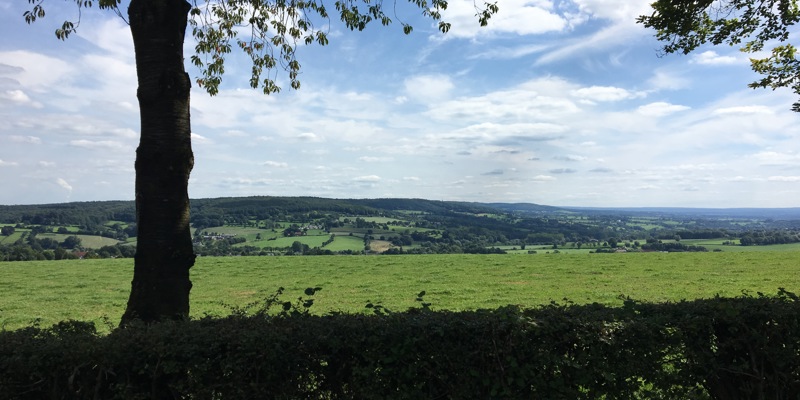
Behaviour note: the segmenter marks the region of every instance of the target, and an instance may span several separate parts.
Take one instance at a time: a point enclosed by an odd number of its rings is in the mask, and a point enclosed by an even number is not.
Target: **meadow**
[[[191,300],[192,316],[226,315],[232,308],[265,299],[280,287],[286,288],[283,300],[295,300],[306,287],[323,287],[316,296],[312,312],[366,312],[365,305],[372,302],[397,311],[417,306],[416,294],[426,290],[425,300],[434,309],[460,310],[496,307],[509,304],[529,306],[558,302],[621,304],[620,296],[628,296],[637,300],[658,302],[762,292],[774,294],[780,286],[794,292],[800,291],[800,251],[767,252],[582,254],[435,255],[369,256],[217,257],[200,257],[192,271],[193,286]],[[0,328],[16,329],[36,321],[48,325],[64,319],[92,320],[103,330],[117,323],[124,309],[130,287],[133,263],[131,259],[31,261],[0,263]]]

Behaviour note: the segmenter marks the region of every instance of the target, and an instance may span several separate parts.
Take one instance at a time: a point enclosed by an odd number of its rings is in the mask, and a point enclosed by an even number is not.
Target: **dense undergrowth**
[[[237,309],[228,317],[123,327],[99,336],[91,323],[68,321],[47,328],[31,327],[0,333],[0,398],[85,399],[135,398],[190,399],[741,399],[796,399],[800,394],[800,303],[794,294],[781,290],[778,294],[707,299],[669,303],[644,303],[628,300],[621,306],[554,304],[526,310],[514,307],[462,312],[432,311],[426,305],[403,312],[391,312],[373,304],[374,315],[334,314],[315,316],[304,311],[312,302],[309,298],[286,304],[271,296],[262,307]]]

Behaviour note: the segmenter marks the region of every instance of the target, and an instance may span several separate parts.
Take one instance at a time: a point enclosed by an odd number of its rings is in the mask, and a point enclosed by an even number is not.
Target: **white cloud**
[[[367,156],[363,156],[358,158],[359,161],[369,163],[386,162],[390,162],[394,160],[394,158],[390,157],[379,157]]]
[[[4,92],[0,92],[0,98],[5,99],[17,104],[29,106],[35,108],[41,108],[44,106],[40,103],[32,100],[26,93],[21,90],[16,89],[14,90],[7,90]]]
[[[116,87],[119,92],[113,95],[122,95],[126,97],[132,97],[136,92],[136,72],[135,65],[132,59],[122,59],[113,56],[93,54],[87,54],[80,61],[81,66],[91,72],[91,78]]]
[[[472,38],[477,36],[498,35],[502,34],[529,35],[561,31],[567,27],[567,21],[561,16],[554,12],[552,2],[543,0],[507,0],[499,4],[499,12],[492,17],[487,27],[479,27],[476,15],[476,5],[482,7],[483,3],[470,0],[456,0],[448,2],[448,8],[442,13],[444,20],[450,22],[452,26],[448,36],[462,38]]]
[[[137,138],[139,137],[139,133],[129,128],[115,128],[110,131],[110,133],[114,136],[133,139],[133,138]]]
[[[68,143],[73,146],[78,147],[89,149],[112,150],[123,150],[129,148],[124,144],[117,141],[108,141],[104,140],[96,141],[82,139],[80,140],[73,140]]]
[[[263,165],[275,168],[286,168],[289,166],[288,163],[283,162],[271,161],[267,161],[262,164]]]
[[[212,144],[213,142],[212,140],[206,137],[196,133],[192,132],[191,135],[191,139],[193,143],[204,144]]]
[[[490,59],[494,60],[513,59],[524,57],[528,55],[539,53],[554,47],[552,45],[532,44],[528,44],[515,47],[508,47],[492,48],[469,57],[472,59]]]
[[[375,183],[381,181],[380,177],[376,175],[368,175],[366,176],[361,176],[353,178],[353,181],[364,183]]]
[[[578,155],[568,155],[564,156],[560,156],[554,157],[554,159],[563,161],[578,162],[587,160],[587,157],[582,156]]]
[[[573,96],[592,101],[603,102],[611,102],[634,98],[645,97],[645,92],[632,92],[622,88],[606,86],[590,86],[572,91]]]
[[[82,21],[82,25],[87,24],[78,31],[78,35],[102,49],[118,58],[133,59],[134,49],[130,28],[126,23],[119,18],[99,19],[93,19],[87,18],[86,21]]]
[[[767,166],[793,166],[800,165],[800,154],[787,152],[763,151],[754,154],[750,157],[753,159],[760,165]]]
[[[641,185],[634,188],[636,190],[644,190],[648,191],[651,190],[655,190],[660,189],[660,187],[656,185],[649,184],[647,185]]]
[[[644,105],[637,108],[638,113],[646,116],[655,117],[661,117],[672,114],[677,112],[684,111],[690,109],[687,106],[671,104],[666,102],[656,102]]]
[[[59,186],[64,189],[71,192],[73,189],[73,188],[67,181],[62,178],[57,178],[56,182],[58,186]]]
[[[777,182],[800,182],[800,176],[771,176],[767,178],[768,181]]]
[[[25,89],[41,90],[50,88],[57,84],[55,87],[71,84],[72,77],[76,75],[76,70],[74,66],[66,62],[59,59],[30,51],[24,50],[19,50],[15,51],[0,51],[0,64],[4,64],[12,67],[4,71],[3,75],[16,81]]]
[[[249,135],[245,132],[240,130],[232,129],[234,130],[228,130],[222,133],[222,136],[227,137],[246,137]]]
[[[540,123],[558,120],[577,113],[580,109],[572,100],[565,98],[563,94],[575,89],[575,85],[559,78],[551,77],[546,77],[528,81],[506,89],[500,89],[481,95],[460,98],[443,102],[430,109],[426,114],[437,120],[444,120],[467,121],[481,123],[488,121],[492,123],[514,122],[533,119]]]
[[[588,54],[594,54],[607,51],[612,48],[629,47],[645,38],[643,34],[643,28],[635,23],[635,18],[639,15],[647,13],[648,9],[647,2],[634,2],[626,0],[575,0],[574,3],[578,5],[578,12],[565,12],[565,16],[568,20],[571,27],[584,24],[590,21],[602,21],[599,25],[600,29],[594,30],[589,34],[562,39],[560,45],[544,55],[536,61],[536,65],[543,65],[569,58],[584,57]]]
[[[650,8],[648,2],[641,2],[626,0],[573,0],[578,5],[581,12],[594,18],[611,20],[612,21],[634,25],[634,21],[637,16],[650,13]]]
[[[34,136],[27,136],[13,135],[8,138],[13,142],[20,143],[24,143],[35,144],[37,145],[42,143],[42,142],[41,138]]]
[[[663,69],[655,71],[652,77],[648,80],[648,84],[656,91],[665,90],[678,90],[686,88],[690,86],[690,80],[685,76],[679,72],[675,71],[671,71]]]
[[[406,98],[412,98],[422,102],[435,102],[447,97],[454,86],[449,76],[443,75],[418,75],[406,79],[404,83]]]
[[[545,182],[554,181],[557,179],[556,178],[551,176],[545,175],[537,175],[532,178],[532,181],[537,182]]]
[[[319,142],[323,141],[323,138],[312,132],[305,132],[297,135],[297,139],[308,142]]]
[[[7,161],[0,159],[0,167],[14,166],[18,166],[18,164],[17,162]]]
[[[706,65],[728,65],[733,64],[737,62],[737,58],[730,56],[720,56],[714,51],[709,50],[701,53],[695,54],[692,59],[692,62],[699,64]]]
[[[765,106],[755,105],[750,106],[740,106],[721,108],[714,110],[714,114],[722,115],[731,114],[741,115],[744,114],[773,114],[773,111],[769,108]]]

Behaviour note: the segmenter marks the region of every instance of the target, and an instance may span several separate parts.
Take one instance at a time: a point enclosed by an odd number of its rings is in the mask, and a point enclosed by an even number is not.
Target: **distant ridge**
[[[559,207],[550,206],[531,203],[477,203],[480,204],[484,204],[492,207],[498,209],[509,212],[517,212],[540,213],[563,213],[565,210]]]
[[[674,207],[622,207],[618,208],[612,207],[564,207],[561,209],[584,213],[591,213],[606,214],[610,213],[619,214],[650,215],[661,215],[684,216],[700,217],[704,216],[718,218],[722,217],[737,218],[779,219],[784,220],[800,220],[800,207],[786,208],[706,208]]]
[[[304,196],[250,196],[242,197],[199,198],[191,200],[192,213],[210,209],[240,210],[267,209],[281,209],[287,211],[311,211],[352,213],[356,215],[372,215],[384,211],[412,211],[435,214],[448,213],[463,213],[480,214],[496,212],[517,213],[540,215],[560,215],[574,213],[601,215],[680,216],[700,218],[772,219],[779,220],[800,220],[800,207],[788,208],[701,208],[679,207],[563,207],[520,202],[516,203],[492,202],[488,203],[404,198],[340,199]],[[47,214],[51,216],[79,212],[98,214],[105,218],[129,221],[135,219],[135,201],[111,200],[30,205],[0,205],[0,220],[13,221],[26,214]]]

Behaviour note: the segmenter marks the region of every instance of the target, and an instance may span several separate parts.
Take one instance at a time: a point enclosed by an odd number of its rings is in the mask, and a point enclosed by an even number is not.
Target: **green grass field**
[[[800,293],[800,252],[744,252],[710,253],[555,254],[519,255],[331,256],[310,257],[200,257],[192,271],[193,288],[191,300],[192,316],[227,314],[230,305],[240,306],[265,298],[281,286],[287,289],[284,299],[293,301],[306,287],[321,286],[312,311],[319,313],[330,311],[363,312],[367,301],[379,302],[389,309],[400,310],[415,306],[415,295],[422,290],[428,291],[425,299],[436,309],[458,310],[496,307],[508,304],[531,306],[567,299],[577,303],[621,304],[620,295],[651,301],[674,301],[722,295],[733,296],[746,292],[775,293],[779,287]],[[44,326],[66,319],[101,321],[104,316],[116,324],[124,310],[132,273],[132,259],[25,262],[0,263],[0,327],[15,329],[39,319]]]

